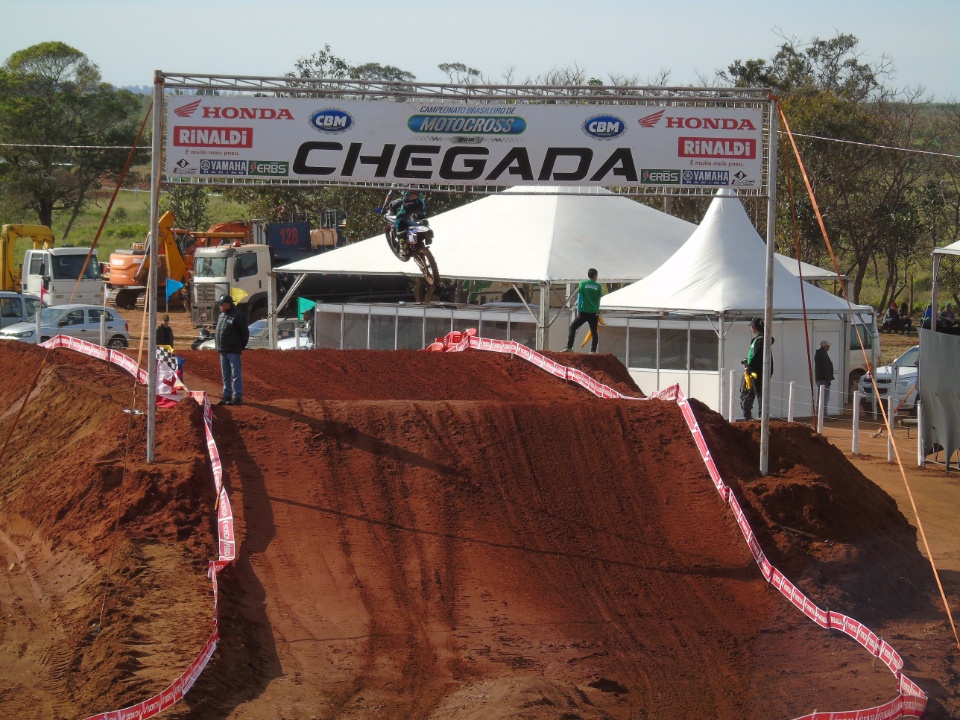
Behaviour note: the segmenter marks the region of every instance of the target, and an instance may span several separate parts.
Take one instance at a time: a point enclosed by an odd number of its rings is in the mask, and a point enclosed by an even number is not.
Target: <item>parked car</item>
[[[889,365],[877,367],[872,374],[875,375],[878,394],[874,395],[871,373],[866,373],[860,380],[859,387],[862,403],[869,406],[871,410],[877,411],[874,405],[876,399],[886,404],[888,397],[895,397],[895,406],[900,406],[900,411],[915,415],[917,406],[918,396],[916,389],[920,348],[919,344],[909,349]]]
[[[0,291],[0,328],[27,321],[35,316],[38,308],[44,306],[38,296],[11,291]]]
[[[105,334],[106,346],[115,349],[122,349],[128,347],[130,343],[127,322],[112,309],[95,305],[79,304],[68,304],[42,308],[40,316],[40,343],[58,335],[66,335],[100,344],[100,315],[106,315]],[[0,330],[0,339],[32,343],[38,343],[36,318],[32,321],[16,323]]]

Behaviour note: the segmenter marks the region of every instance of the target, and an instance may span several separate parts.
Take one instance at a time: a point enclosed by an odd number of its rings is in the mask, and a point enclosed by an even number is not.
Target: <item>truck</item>
[[[242,223],[217,223],[204,232],[176,228],[174,214],[168,211],[159,220],[158,269],[158,301],[166,301],[165,287],[167,278],[187,285],[192,272],[194,252],[197,248],[245,239],[248,235]],[[110,299],[116,306],[125,309],[142,308],[146,297],[146,285],[149,266],[149,246],[152,241],[148,234],[146,242],[133,244],[130,249],[119,249],[110,255],[108,284]],[[176,304],[181,303],[180,295],[176,294],[170,298]]]
[[[870,371],[861,377],[859,383],[862,404],[870,409],[875,416],[878,412],[878,402],[887,403],[893,398],[894,407],[904,413],[915,416],[917,412],[918,394],[916,388],[920,351],[920,346],[918,345],[907,350],[889,365],[874,368],[872,375],[875,379],[878,393],[874,394]]]
[[[306,222],[256,224],[250,228],[250,242],[198,248],[194,258],[194,270],[191,285],[191,316],[195,324],[214,323],[219,312],[218,297],[230,293],[238,310],[244,314],[249,324],[269,316],[268,293],[270,285],[274,280],[273,269],[333,249],[342,243],[338,232],[331,228],[310,229]],[[413,300],[408,280],[402,276],[350,275],[310,275],[299,288],[298,295],[316,301]],[[294,279],[281,274],[277,279],[276,302],[282,297]],[[296,313],[296,302],[287,305],[287,311]]]
[[[39,225],[7,224],[0,231],[0,274],[3,290],[11,290],[39,296],[45,304],[50,306],[71,303],[86,303],[99,304],[103,297],[103,282],[96,250],[86,247],[55,247],[55,239],[50,227]],[[22,265],[18,268],[15,264],[14,254],[16,242],[21,239],[31,239],[33,247],[26,250]]]

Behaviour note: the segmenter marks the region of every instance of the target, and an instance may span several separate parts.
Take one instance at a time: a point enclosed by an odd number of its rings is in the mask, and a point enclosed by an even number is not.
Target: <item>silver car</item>
[[[269,338],[267,320],[258,320],[249,325],[249,341],[245,349],[264,349],[269,348]],[[294,327],[294,321],[281,319],[278,323],[278,330],[279,338],[277,348],[283,350],[295,348]],[[197,349],[215,349],[215,341],[213,336],[199,345]],[[301,347],[312,350],[312,343],[301,337]]]
[[[66,335],[99,344],[101,340],[101,316],[105,316],[105,345],[113,349],[122,349],[128,347],[130,343],[127,322],[113,310],[94,305],[80,304],[69,304],[43,308],[40,317],[40,343],[58,335]],[[33,321],[16,323],[0,330],[0,340],[15,340],[28,343],[37,343],[37,326],[35,318]]]
[[[0,291],[0,327],[5,327],[18,323],[27,321],[35,316],[37,309],[43,305],[41,301],[37,296],[10,291]]]

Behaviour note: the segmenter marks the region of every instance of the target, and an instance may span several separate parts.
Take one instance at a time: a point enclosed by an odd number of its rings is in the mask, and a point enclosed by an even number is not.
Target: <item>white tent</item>
[[[633,282],[649,275],[681,247],[698,226],[601,188],[553,187],[512,188],[429,218],[436,237],[432,249],[442,277],[459,279],[521,283],[575,283],[585,278],[587,268],[596,267],[603,282],[618,283]],[[383,234],[276,269],[288,273],[347,273],[420,275],[413,263],[399,261],[388,250]],[[820,280],[834,277],[833,273],[802,262],[803,277]],[[797,260],[778,255],[778,260],[795,275],[797,271]]]
[[[602,298],[603,311],[619,310],[649,317],[648,325],[678,331],[685,326],[690,332],[690,354],[684,367],[664,367],[660,360],[651,367],[629,367],[643,389],[664,387],[679,382],[714,409],[729,408],[729,371],[738,370],[751,336],[748,319],[764,315],[766,246],[749,219],[738,197],[731,190],[723,189],[716,195],[697,230],[671,258],[646,278]],[[789,380],[803,385],[809,398],[808,346],[811,352],[823,340],[830,342],[836,378],[829,408],[835,411],[841,408],[847,357],[849,316],[860,313],[868,324],[874,310],[866,305],[849,308],[844,300],[808,283],[802,283],[781,263],[775,263],[773,286],[774,327],[768,330],[776,340],[772,353],[774,360],[774,386],[771,396],[773,414],[784,414]],[[715,332],[718,360],[694,357],[694,350],[710,349],[710,344],[697,345],[696,332]],[[810,323],[805,327],[801,321],[805,310]]]
[[[510,189],[429,218],[435,237],[432,249],[442,277],[513,283],[566,283],[582,281],[589,267],[596,267],[605,282],[632,282],[651,273],[685,242],[697,226],[606,190],[554,187]],[[382,234],[278,269],[282,272],[313,273],[420,274],[413,262],[401,263],[390,252]]]
[[[603,283],[631,283],[651,274],[685,243],[698,226],[606,190],[569,187],[526,187],[507,190],[429,218],[436,237],[432,249],[442,277],[451,279],[536,284],[546,291],[551,286],[576,283],[584,278],[589,267],[597,268]],[[324,273],[403,274],[417,277],[420,273],[412,262],[403,263],[394,257],[381,234],[338,249],[280,267],[276,271],[297,274]],[[547,348],[544,328],[550,324],[547,304],[550,292],[540,292],[538,348]],[[801,265],[805,277],[825,279],[833,274],[805,263]],[[777,260],[794,274],[798,271],[796,260],[777,255]]]

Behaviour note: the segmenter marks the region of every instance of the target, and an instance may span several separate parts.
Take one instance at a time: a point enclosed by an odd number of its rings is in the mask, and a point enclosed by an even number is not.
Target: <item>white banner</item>
[[[665,107],[628,105],[472,103],[458,102],[337,101],[325,99],[202,96],[175,96],[167,99],[165,170],[168,179],[192,175],[210,180],[237,178],[325,183],[344,182],[474,185],[680,186],[761,188],[763,164],[763,108]]]

